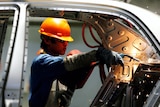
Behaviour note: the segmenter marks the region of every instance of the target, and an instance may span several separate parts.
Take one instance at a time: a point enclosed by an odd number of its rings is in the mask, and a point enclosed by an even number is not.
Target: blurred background
[[[89,107],[90,104],[95,96],[101,85],[100,79],[99,76],[98,68],[95,68],[94,71],[90,77],[87,82],[82,89],[77,89],[73,97],[72,103],[70,107]],[[28,92],[29,82],[30,69],[31,63],[33,59],[36,55],[36,51],[39,49],[40,45],[40,40],[38,30],[41,23],[42,19],[37,21],[36,20],[32,20],[30,23],[29,28],[29,35],[28,52],[28,56],[26,70],[25,79],[24,98],[23,103],[23,107],[28,107]],[[82,38],[81,34],[82,36],[81,30],[82,32],[82,23],[71,21],[70,23],[72,31],[72,35],[74,39],[74,41],[73,43],[69,43],[69,45],[66,53],[75,48],[80,50],[84,52],[87,51],[92,50],[92,49],[87,47],[83,42]],[[160,10],[159,6],[160,4],[160,0],[116,0],[119,1],[126,2],[130,4],[136,5],[146,9],[160,15]],[[0,0],[0,2],[39,2],[44,1],[42,0]],[[91,38],[87,39],[89,43],[93,43],[92,42]],[[86,31],[86,35],[89,37],[91,37],[87,35],[90,35],[89,31]],[[52,0],[44,0],[46,1],[54,1]],[[10,30],[11,28],[12,27],[8,28]]]

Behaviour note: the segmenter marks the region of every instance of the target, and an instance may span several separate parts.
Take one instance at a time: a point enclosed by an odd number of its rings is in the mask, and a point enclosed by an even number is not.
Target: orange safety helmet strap
[[[47,36],[59,39],[65,41],[71,41],[69,42],[73,41],[73,39],[70,34],[71,34],[71,30],[69,25],[66,19],[58,18],[52,18],[48,17],[50,18],[46,18],[42,23],[40,27],[39,32],[40,33]]]

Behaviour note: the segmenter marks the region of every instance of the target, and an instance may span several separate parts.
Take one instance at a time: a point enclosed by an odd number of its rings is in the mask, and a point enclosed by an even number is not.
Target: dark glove
[[[102,47],[99,47],[97,51],[97,57],[101,60],[99,61],[108,65],[116,65],[121,64],[119,65],[124,66],[124,64],[123,60],[120,53],[119,55],[117,52],[106,49]]]
[[[71,103],[71,99],[73,95],[74,92],[70,90],[66,90],[68,91],[63,91],[59,93],[58,97],[59,107],[69,107],[70,103]]]

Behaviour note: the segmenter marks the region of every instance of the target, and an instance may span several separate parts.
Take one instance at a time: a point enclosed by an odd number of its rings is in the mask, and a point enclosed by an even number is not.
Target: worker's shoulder
[[[52,57],[54,57],[48,54],[40,54],[36,56],[33,60],[35,62],[47,59]]]
[[[53,56],[49,54],[41,54],[37,56],[36,56],[33,61],[35,63],[47,63],[52,62],[63,61],[63,57],[57,56]]]

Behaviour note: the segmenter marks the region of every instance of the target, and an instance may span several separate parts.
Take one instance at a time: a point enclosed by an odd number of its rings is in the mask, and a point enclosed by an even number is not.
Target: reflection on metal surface
[[[157,100],[159,95],[153,94],[154,90],[153,89],[156,84],[157,80],[159,82],[160,71],[160,67],[158,54],[159,50],[159,43],[157,38],[153,38],[157,36],[157,35],[152,34],[148,27],[137,18],[139,16],[136,16],[124,8],[113,5],[103,5],[80,3],[75,5],[73,2],[66,2],[64,3],[59,1],[54,3],[46,4],[34,4],[20,3],[7,5],[6,3],[4,8],[2,4],[0,4],[0,9],[5,10],[0,13],[1,18],[7,17],[14,16],[13,25],[13,29],[10,42],[10,48],[6,62],[7,68],[4,72],[6,75],[6,71],[12,76],[8,78],[5,74],[3,81],[1,84],[2,94],[6,95],[0,98],[0,102],[3,100],[12,100],[10,105],[21,105],[21,92],[23,88],[23,75],[24,67],[26,63],[27,55],[27,33],[25,28],[29,27],[27,18],[35,18],[37,21],[37,18],[54,17],[63,17],[67,19],[78,21],[86,24],[90,27],[93,27],[97,33],[100,39],[97,43],[105,48],[127,55],[123,58],[124,62],[124,67],[119,65],[109,66],[109,71],[108,75],[103,74],[101,77],[103,81],[102,86],[95,97],[90,107],[142,107],[144,104],[149,105],[153,105],[157,102],[154,102],[150,99],[155,97],[155,95]],[[5,86],[3,82],[8,82],[7,88],[3,86]],[[12,10],[11,7],[16,5],[15,10]],[[2,37],[1,44],[4,40]],[[156,92],[159,93],[159,90],[154,91]],[[157,90],[160,87],[156,86]],[[1,51],[3,51],[2,46],[1,47]],[[21,52],[18,51],[20,48]],[[6,10],[11,9],[11,11]]]
[[[89,24],[93,26],[99,35],[102,40],[102,43],[104,47],[115,51],[121,53],[128,55],[132,57],[125,57],[123,58],[124,62],[124,67],[117,65],[111,66],[111,70],[105,80],[102,86],[98,92],[91,105],[91,107],[134,107],[134,105],[137,107],[141,107],[149,96],[150,92],[157,81],[157,77],[151,76],[154,71],[152,67],[152,70],[148,68],[147,71],[151,71],[152,72],[149,76],[146,72],[143,74],[140,72],[144,72],[142,64],[144,63],[148,64],[151,60],[159,59],[155,52],[150,45],[146,40],[134,27],[123,20],[119,20],[118,18],[104,17],[99,16],[95,15],[92,15],[92,19],[86,15],[82,15],[84,20]],[[150,86],[152,86],[147,90],[145,90],[145,87],[149,85]],[[122,106],[117,102],[121,102]],[[131,87],[132,88],[127,88],[127,87]],[[154,67],[156,66],[154,63]],[[124,89],[128,89],[128,91],[126,90]],[[129,103],[126,101],[130,101]],[[146,65],[145,68],[147,68]],[[137,59],[139,60],[134,60]]]
[[[147,46],[146,42],[139,38],[135,39],[135,41],[133,42],[133,46],[139,50],[140,51],[144,51],[145,50]]]

